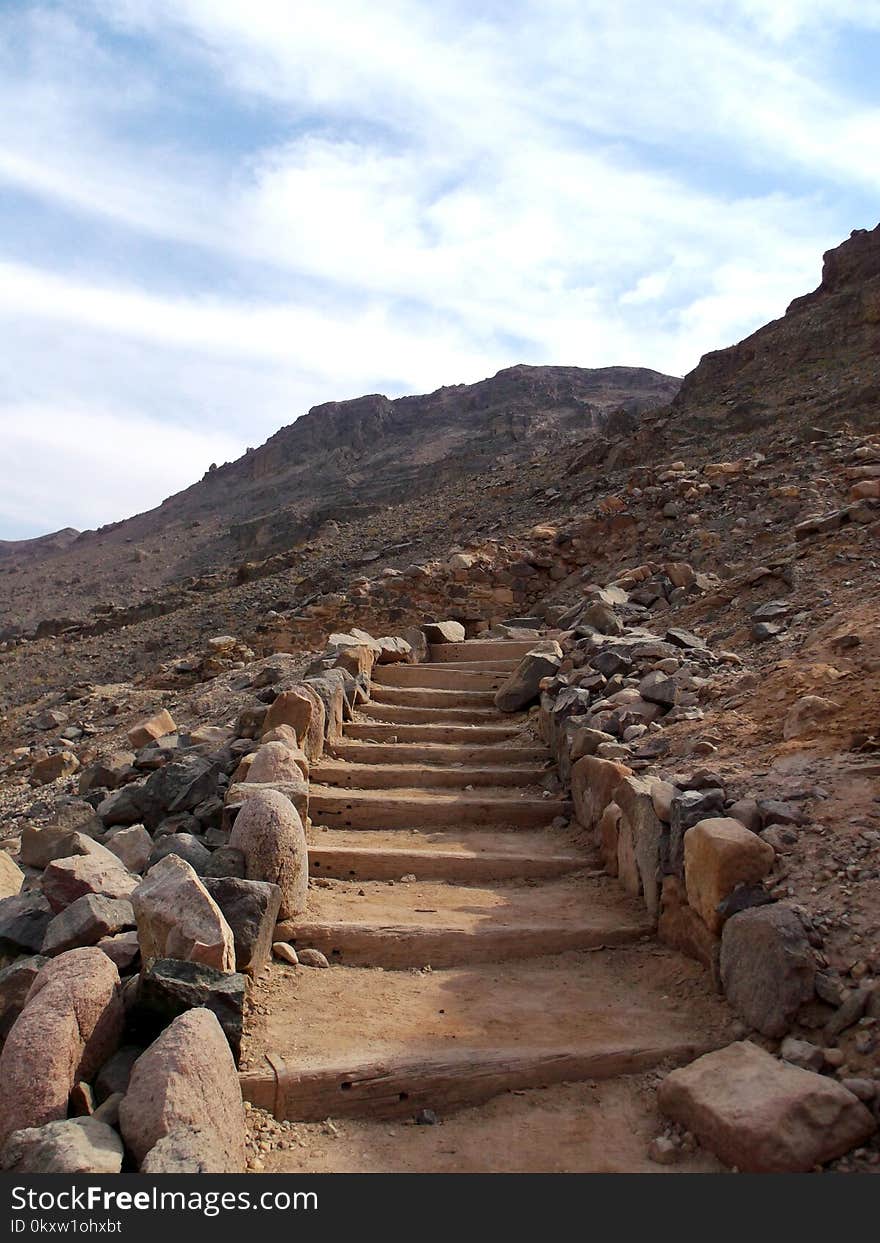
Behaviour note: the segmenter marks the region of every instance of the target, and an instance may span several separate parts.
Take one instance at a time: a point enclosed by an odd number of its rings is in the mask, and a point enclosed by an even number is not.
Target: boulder
[[[235,971],[233,935],[220,910],[192,868],[179,856],[170,854],[155,865],[131,895],[136,918],[141,956],[146,965],[159,958],[174,958],[203,963],[223,971]]]
[[[237,1063],[240,1055],[245,1000],[248,994],[249,982],[246,976],[237,972],[222,972],[203,964],[172,959],[158,959],[141,973],[138,984],[137,998],[129,1014],[130,1025],[137,1038],[148,1044],[175,1018],[192,1008],[203,1007],[215,1015],[223,1030]]]
[[[6,851],[0,849],[0,900],[17,895],[21,890],[24,880],[24,874]]]
[[[233,933],[237,971],[256,975],[269,961],[275,925],[279,917],[281,893],[277,885],[261,881],[235,878],[204,878],[203,883],[223,914]]]
[[[249,759],[252,765],[258,755],[262,753],[265,746],[271,743],[282,744],[288,753],[288,759],[292,758],[304,779],[308,780],[310,772],[310,763],[308,757],[297,743],[295,731],[289,726],[282,725],[274,728],[265,735],[262,740],[263,745],[255,752],[251,752],[249,756],[243,757],[242,764]],[[247,773],[250,769],[250,763],[243,774],[239,777],[237,769],[232,781],[247,780]],[[256,780],[265,781],[271,781],[271,776],[257,777]]]
[[[273,790],[262,790],[247,800],[236,818],[229,844],[244,854],[247,880],[265,881],[278,886],[281,892],[279,917],[290,918],[305,911],[308,883],[308,852],[302,821],[292,802],[282,794]]]
[[[108,850],[116,856],[128,871],[139,874],[143,872],[147,866],[153,849],[153,840],[143,825],[134,825],[121,829],[110,837],[106,843]]]
[[[40,893],[28,891],[0,900],[0,952],[14,954],[39,952],[47,928],[54,915],[48,902]]]
[[[231,784],[227,792],[225,810],[226,816],[225,825],[229,827],[245,804],[253,798],[258,798],[267,792],[281,793],[293,804],[304,823],[308,821],[309,795],[309,785],[299,774],[296,780],[268,784],[248,781]]]
[[[12,1173],[45,1174],[120,1174],[123,1157],[123,1145],[116,1131],[110,1126],[91,1117],[80,1117],[67,1120],[53,1121],[41,1126],[14,1131],[8,1137],[0,1153],[0,1169]]]
[[[815,959],[800,920],[792,909],[779,903],[768,906],[757,906],[733,915],[724,925],[721,942],[721,978],[728,1001],[737,1014],[754,1029],[769,1037],[780,1038],[789,1030],[801,1006],[814,995]]]
[[[112,936],[121,931],[134,928],[135,920],[131,902],[125,899],[114,899],[94,894],[86,894],[74,901],[53,919],[47,928],[42,947],[42,954],[51,957],[70,949],[93,945],[103,937]]]
[[[279,694],[270,707],[263,722],[263,736],[270,734],[278,725],[288,725],[293,729],[300,746],[311,762],[320,759],[323,753],[325,730],[325,711],[323,702],[316,692],[303,683]]]
[[[307,678],[303,685],[310,687],[322,702],[325,710],[324,729],[324,739],[332,744],[342,738],[342,728],[346,710],[344,683],[341,670],[329,670],[321,677]],[[331,676],[338,673],[337,677]]]
[[[684,838],[684,859],[685,879],[689,905],[695,909],[712,932],[719,933],[724,920],[717,908],[738,884],[758,882],[771,870],[775,859],[774,849],[733,818],[719,817],[701,821],[686,832]]]
[[[173,718],[168,711],[163,709],[156,714],[138,723],[128,731],[128,740],[132,747],[139,749],[160,738],[176,732],[177,728]]]
[[[134,969],[138,962],[140,955],[138,936],[136,930],[120,932],[103,937],[96,942],[97,947],[108,956],[117,968],[121,977]]]
[[[31,987],[40,970],[48,960],[40,954],[26,958],[21,958],[0,970],[0,1042],[1,1044],[22,1010]]]
[[[120,1127],[127,1147],[141,1167],[158,1142],[180,1131],[203,1132],[208,1173],[241,1173],[245,1167],[245,1117],[237,1073],[228,1042],[215,1016],[206,1009],[190,1009],[172,1022],[134,1065],[129,1086],[119,1112]]]
[[[623,778],[632,775],[632,770],[624,764],[614,760],[607,760],[596,756],[588,755],[581,758],[572,766],[571,779],[571,792],[578,821],[588,830],[595,829],[607,806],[613,801],[616,789]]]
[[[83,768],[78,779],[78,789],[81,795],[96,789],[116,789],[133,765],[135,757],[133,752],[125,751],[117,751]]]
[[[73,949],[49,961],[38,973],[19,1017],[10,1030],[0,1056],[0,1143],[13,1131],[65,1118],[70,1090],[81,1080],[89,1080],[118,1045],[124,1020],[117,968],[97,947]]]
[[[466,637],[465,627],[461,623],[450,620],[425,623],[422,629],[429,644],[443,644],[463,642]]]
[[[376,640],[379,647],[377,663],[384,664],[407,662],[412,662],[413,656],[413,650],[411,644],[405,639],[394,636],[385,636]]]
[[[172,1174],[206,1174],[225,1167],[226,1158],[214,1132],[190,1127],[181,1127],[170,1132],[162,1137],[147,1154],[141,1165],[141,1173],[147,1175]]]
[[[25,825],[21,837],[20,858],[23,865],[41,869],[54,860],[72,855],[89,853],[90,847],[100,848],[99,844],[91,839],[103,832],[103,823],[89,804],[77,802],[65,810],[65,814],[56,815],[54,823],[45,826]]]
[[[549,641],[527,653],[495,694],[494,702],[496,707],[502,712],[517,712],[527,707],[538,697],[541,680],[546,677],[553,677],[558,673],[562,660],[562,650],[558,644],[553,641]]]
[[[254,755],[246,775],[246,781],[268,784],[290,781],[296,782],[308,779],[308,760],[303,756],[305,764],[299,758],[301,754],[298,750],[294,750],[281,741],[272,741],[263,743]]]
[[[221,766],[209,758],[196,754],[186,754],[165,764],[152,773],[144,785],[140,799],[143,810],[143,820],[147,827],[155,827],[164,816],[190,812],[206,800],[218,794]]]
[[[832,1079],[786,1064],[750,1042],[738,1042],[699,1058],[689,1065],[671,1072],[660,1087],[658,1101],[661,1111],[697,1137],[702,1145],[726,1163],[744,1172],[763,1173],[807,1172],[863,1143],[875,1130],[876,1124],[867,1108],[850,1092]]]
[[[724,790],[717,788],[710,788],[705,790],[675,790],[670,800],[670,828],[668,853],[665,863],[665,871],[671,875],[683,875],[684,861],[684,836],[688,829],[701,821],[724,813]]]
[[[55,860],[47,866],[41,879],[41,888],[53,911],[58,912],[85,894],[99,894],[111,898],[129,898],[138,883],[137,878],[131,875],[114,855],[106,852],[110,862],[100,856],[84,855]]]

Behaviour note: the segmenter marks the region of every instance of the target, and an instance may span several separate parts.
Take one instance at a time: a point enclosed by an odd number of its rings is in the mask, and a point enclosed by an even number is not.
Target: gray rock
[[[50,957],[72,948],[93,945],[103,937],[112,936],[126,929],[135,928],[135,919],[131,902],[125,899],[114,899],[95,894],[87,894],[77,899],[57,915],[48,926],[43,942],[42,953]]]
[[[141,974],[136,1002],[129,1016],[132,1031],[145,1042],[150,1042],[178,1016],[193,1008],[202,1007],[212,1012],[220,1023],[237,1063],[240,1055],[244,1004],[250,985],[247,977],[241,973],[222,972],[199,963],[170,959],[158,959]]]
[[[242,851],[228,845],[222,845],[212,853],[210,862],[205,866],[202,875],[203,879],[233,877],[244,878],[246,869],[245,857]]]
[[[543,678],[556,676],[562,659],[562,651],[558,644],[552,641],[542,646],[538,646],[524,656],[517,667],[496,693],[494,703],[499,710],[505,712],[514,712],[522,710],[535,700],[539,694],[539,683]]]
[[[39,954],[32,957],[19,959],[0,971],[0,1043],[4,1039],[21,1011],[34,980],[47,959]]]
[[[216,1150],[216,1139],[208,1130],[189,1127],[180,1127],[163,1136],[147,1154],[141,1165],[141,1174],[202,1174],[214,1172],[223,1159]]]
[[[149,867],[153,866],[163,858],[171,854],[177,855],[185,860],[197,874],[201,875],[211,860],[211,853],[203,843],[189,833],[174,833],[163,836],[153,849],[149,859]]]
[[[466,633],[464,626],[456,621],[445,621],[426,623],[422,629],[429,644],[444,644],[461,642],[465,641]]]
[[[0,1168],[7,1172],[37,1174],[117,1174],[122,1170],[123,1146],[119,1135],[108,1125],[89,1116],[50,1122],[42,1126],[15,1131],[10,1134],[0,1153]]]
[[[670,875],[683,875],[683,839],[687,830],[703,820],[724,814],[724,790],[710,788],[705,790],[688,789],[674,795],[670,803],[670,821],[668,858],[664,862],[664,870]]]
[[[721,947],[721,976],[725,995],[738,1016],[766,1037],[780,1038],[787,1033],[801,1006],[814,996],[815,961],[802,924],[792,909],[777,903],[771,906],[756,907],[734,915],[724,924]]]
[[[298,964],[315,968],[329,968],[329,962],[323,953],[313,948],[297,949]]]
[[[266,882],[234,878],[213,878],[204,876],[203,884],[220,908],[233,933],[236,959],[236,969],[255,976],[270,959],[275,925],[279,916],[281,893],[279,886]]]
[[[836,1012],[825,1026],[824,1033],[826,1040],[830,1041],[834,1040],[844,1031],[859,1021],[864,1014],[872,991],[872,985],[852,990],[846,994]]]
[[[48,926],[54,915],[48,902],[40,893],[29,891],[0,900],[0,951],[13,954],[39,952]]]
[[[824,1064],[824,1053],[822,1048],[808,1041],[791,1037],[787,1037],[783,1040],[779,1055],[786,1061],[805,1070],[816,1072],[822,1071]]]

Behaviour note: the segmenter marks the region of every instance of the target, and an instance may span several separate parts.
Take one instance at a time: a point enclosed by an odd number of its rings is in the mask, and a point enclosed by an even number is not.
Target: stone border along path
[[[275,934],[299,951],[318,949],[334,967],[331,972],[297,970],[294,994],[287,968],[276,965],[265,1014],[245,1043],[252,1067],[240,1073],[244,1099],[284,1120],[413,1118],[421,1110],[439,1114],[487,1101],[499,1093],[587,1080],[591,1083],[683,1063],[730,1040],[726,1017],[711,993],[696,986],[684,997],[671,995],[668,969],[687,965],[653,941],[653,920],[642,904],[609,885],[596,866],[596,852],[568,827],[571,804],[560,798],[550,750],[530,735],[527,715],[500,713],[494,699],[537,646],[535,638],[433,644],[426,663],[377,664],[365,680],[371,694],[324,758],[311,766],[309,854],[311,877],[334,878],[330,888],[311,888],[307,913],[279,923]]]

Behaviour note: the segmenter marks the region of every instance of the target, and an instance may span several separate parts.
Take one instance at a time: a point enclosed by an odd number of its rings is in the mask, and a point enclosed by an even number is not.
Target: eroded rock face
[[[247,880],[265,881],[278,886],[281,893],[279,917],[283,919],[302,913],[306,906],[308,883],[308,851],[301,818],[290,800],[278,791],[263,789],[247,800],[238,814],[229,841],[230,847],[240,850],[244,854]]]
[[[191,1155],[204,1150],[205,1173],[242,1173],[245,1162],[245,1116],[237,1074],[229,1045],[215,1016],[205,1009],[192,1009],[175,1019],[134,1065],[128,1089],[119,1109],[120,1126],[126,1145],[145,1171],[168,1161],[175,1146]],[[147,1156],[163,1139],[167,1142],[147,1166]],[[190,1133],[185,1143],[179,1133]],[[176,1134],[179,1138],[172,1144],[169,1137]]]
[[[123,1007],[119,992],[119,974],[113,962],[96,947],[69,950],[46,964],[36,976],[23,1009],[9,1033],[0,1056],[0,1142],[15,1130],[39,1126],[65,1117],[70,1089],[81,1079],[89,1079],[118,1046],[123,1026]]]
[[[220,910],[190,865],[177,855],[168,855],[153,867],[132,895],[142,959],[147,963],[159,958],[174,958],[203,963],[223,971],[235,971],[233,934]]]
[[[728,1001],[739,1016],[752,1027],[769,1037],[778,1038],[786,1034],[802,1005],[814,996],[815,960],[800,920],[790,908],[779,904],[747,909],[732,916],[724,926],[721,943],[721,976]]]
[[[850,1092],[834,1080],[781,1062],[754,1044],[739,1041],[670,1073],[660,1088],[658,1103],[663,1112],[696,1135],[701,1144],[732,1166],[746,1172],[805,1172],[848,1151],[872,1135],[876,1125],[868,1109]]]

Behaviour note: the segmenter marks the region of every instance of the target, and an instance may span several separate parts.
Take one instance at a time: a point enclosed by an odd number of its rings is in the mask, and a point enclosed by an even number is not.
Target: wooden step
[[[485,724],[489,725],[500,723],[504,718],[496,708],[422,707],[406,707],[372,702],[368,702],[357,709],[360,717],[393,723],[416,724]]]
[[[551,757],[545,746],[518,746],[501,744],[478,746],[460,746],[437,743],[374,743],[343,740],[335,743],[328,752],[339,759],[360,764],[410,764],[488,766],[526,767],[544,763]]]
[[[536,828],[568,812],[568,804],[558,797],[543,797],[506,790],[491,793],[409,789],[339,789],[311,782],[309,794],[309,814],[314,821],[332,827],[404,828],[445,827],[472,825]]]
[[[429,965],[435,967],[482,961],[499,961],[632,943],[651,933],[651,925],[643,909],[603,899],[594,881],[579,876],[550,880],[540,885],[525,880],[479,885],[453,884],[427,880],[389,885],[380,881],[335,882],[330,889],[310,889],[306,914],[278,923],[275,939],[288,940],[296,946],[318,948],[333,962],[394,968]]]
[[[496,691],[507,679],[510,670],[487,670],[482,666],[472,669],[463,669],[451,664],[414,664],[375,665],[372,676],[373,686],[417,687],[456,690]],[[516,666],[511,661],[511,670]]]
[[[431,645],[429,649],[431,663],[454,661],[480,662],[485,669],[484,662],[502,659],[518,663],[526,654],[545,641],[535,638],[534,640],[467,640],[463,642]]]
[[[418,789],[426,787],[464,789],[469,786],[490,787],[523,787],[539,785],[549,774],[543,766],[515,767],[509,765],[481,766],[477,767],[462,765],[443,767],[418,764],[347,763],[326,759],[311,766],[311,781],[339,788],[371,789],[396,788]]]
[[[644,1071],[664,1061],[679,1063],[726,1042],[717,999],[699,987],[699,965],[656,947],[637,946],[604,954],[578,953],[497,963],[477,963],[425,972],[380,972],[354,967],[317,971],[272,965],[273,1002],[267,1015],[256,1015],[247,1050],[256,1065],[240,1077],[245,1098],[293,1119],[356,1115],[380,1117],[413,1116],[419,1108],[431,1108],[443,1116],[464,1105],[485,1101],[501,1092],[571,1080],[592,1080]]]
[[[456,708],[483,708],[495,712],[494,692],[479,690],[462,690],[429,688],[412,686],[402,687],[374,684],[371,690],[371,702],[378,704],[411,707]]]
[[[571,851],[558,853],[506,850],[428,849],[408,843],[406,848],[365,848],[351,845],[309,844],[309,876],[354,880],[399,880],[404,876],[415,876],[420,880],[434,879],[472,883],[512,879],[557,877],[590,867],[591,863],[585,856]]]
[[[414,724],[373,721],[347,722],[344,726],[344,735],[349,739],[385,742],[392,739],[399,743],[432,743],[470,746],[476,744],[506,744],[523,736],[521,724],[475,726],[464,724]]]

